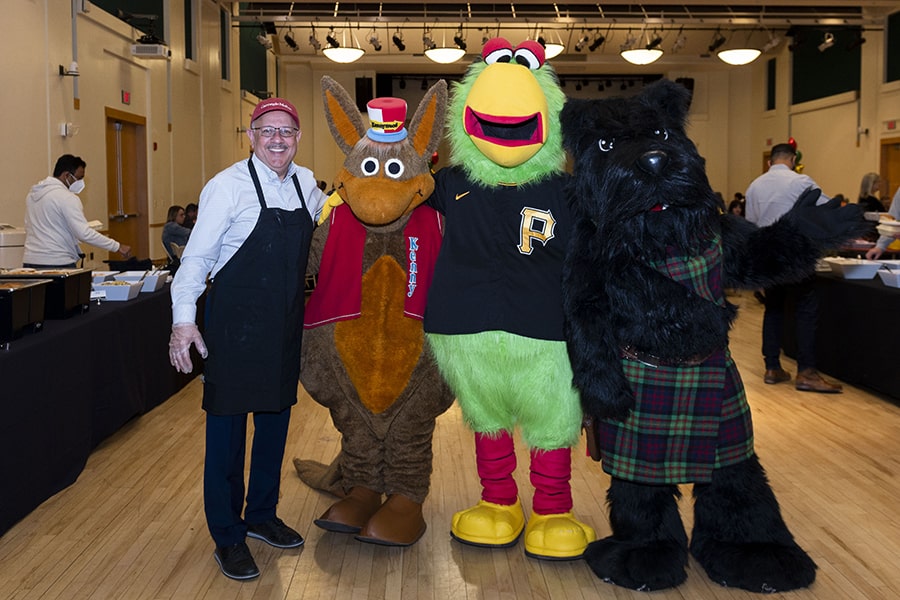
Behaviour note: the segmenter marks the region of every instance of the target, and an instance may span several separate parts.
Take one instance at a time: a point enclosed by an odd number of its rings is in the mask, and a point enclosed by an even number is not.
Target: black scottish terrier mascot
[[[753,289],[808,277],[823,249],[855,234],[863,221],[855,207],[839,208],[834,202],[816,206],[820,190],[808,190],[785,217],[762,230],[728,213],[709,185],[703,160],[684,132],[690,96],[684,86],[665,80],[649,85],[637,97],[606,100],[568,100],[561,117],[565,145],[575,159],[571,192],[576,229],[564,272],[564,294],[569,352],[587,423],[599,447],[596,457],[612,478],[607,498],[613,535],[590,544],[584,556],[592,570],[603,580],[625,587],[650,591],[676,586],[685,580],[688,550],[716,583],[758,592],[779,592],[811,585],[817,565],[792,538],[755,452],[750,414],[742,383],[728,348],[728,333],[737,309],[724,298],[724,288]],[[694,483],[694,526],[689,545],[677,508],[679,483]]]

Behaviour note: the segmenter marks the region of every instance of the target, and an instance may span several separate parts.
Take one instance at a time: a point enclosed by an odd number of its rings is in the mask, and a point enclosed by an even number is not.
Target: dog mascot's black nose
[[[652,175],[660,175],[660,174],[668,163],[668,157],[666,153],[662,151],[651,151],[642,155],[638,160],[638,166],[646,172]]]

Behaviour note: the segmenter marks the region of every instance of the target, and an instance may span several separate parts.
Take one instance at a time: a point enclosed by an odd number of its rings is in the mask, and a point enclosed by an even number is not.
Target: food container
[[[47,279],[51,280],[46,293],[45,318],[50,319],[63,319],[89,311],[92,280],[92,272],[88,269],[27,269],[23,268],[6,271],[0,274],[0,281],[11,278],[18,279]]]
[[[141,292],[153,292],[162,289],[168,278],[169,274],[169,270],[163,270],[150,273],[144,277]]]
[[[113,279],[116,274],[120,273],[117,271],[92,271],[92,283],[96,284]]]
[[[169,274],[169,270],[158,271],[153,270],[149,271],[128,271],[119,273],[115,275],[115,279],[121,281],[138,282],[142,282],[141,292],[151,292],[156,291],[162,288],[166,282]]]
[[[824,259],[831,268],[832,272],[846,279],[872,279],[881,267],[881,263],[877,261],[837,257],[829,257]]]
[[[136,271],[127,271],[119,272],[115,274],[114,279],[122,281],[126,281],[135,282],[140,281],[151,271],[143,270],[138,270]]]
[[[101,290],[105,292],[105,299],[108,301],[124,301],[131,300],[137,297],[143,284],[140,280],[135,282],[129,281],[114,280],[100,283],[95,286],[95,290]]]
[[[900,269],[894,270],[881,269],[877,273],[884,285],[895,288],[900,288]]]
[[[900,222],[896,221],[883,221],[878,224],[876,228],[879,234],[890,237],[900,236]]]
[[[25,331],[38,331],[42,329],[45,316],[45,310],[46,292],[51,280],[45,279],[2,279],[0,283],[0,343],[5,344],[12,340],[19,338]]]

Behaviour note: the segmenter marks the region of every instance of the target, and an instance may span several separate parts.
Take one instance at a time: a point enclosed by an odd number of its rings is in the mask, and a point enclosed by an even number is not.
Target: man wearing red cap
[[[253,149],[252,155],[217,174],[201,191],[198,218],[172,286],[173,324],[169,351],[171,364],[185,374],[193,369],[190,353],[192,344],[205,360],[203,406],[206,413],[206,449],[204,469],[204,502],[208,527],[216,545],[215,558],[225,576],[242,581],[260,575],[246,542],[247,535],[282,549],[301,546],[303,538],[276,516],[282,462],[292,404],[296,404],[304,307],[304,279],[312,230],[326,198],[311,171],[293,162],[301,135],[297,110],[288,100],[272,97],[255,106],[247,133]],[[252,412],[254,425],[249,482],[245,499],[244,468],[247,416]],[[206,290],[207,276],[210,282],[206,305],[204,339],[195,323],[197,298]]]

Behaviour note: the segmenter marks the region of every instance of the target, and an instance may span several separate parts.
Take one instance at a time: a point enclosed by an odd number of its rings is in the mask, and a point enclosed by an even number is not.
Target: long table
[[[0,502],[0,535],[48,498],[76,481],[93,449],[128,421],[162,403],[189,382],[197,374],[181,375],[169,364],[167,348],[171,324],[171,302],[168,285],[159,291],[140,294],[138,298],[125,302],[92,302],[88,312],[63,320],[46,320],[42,331],[27,334],[11,343],[9,350],[0,350]]]
[[[900,319],[900,289],[887,287],[877,278],[870,280],[846,280],[830,273],[818,273],[815,283],[819,299],[818,325],[816,335],[816,360],[818,369],[851,384],[866,387],[900,401]],[[792,357],[796,357],[796,341],[793,311],[789,309],[786,315],[784,342],[785,353]]]

